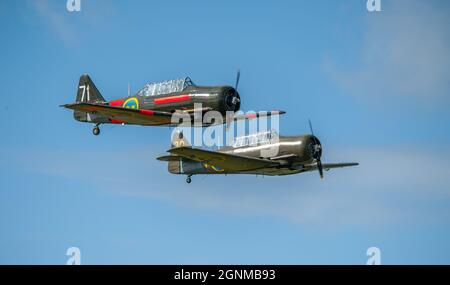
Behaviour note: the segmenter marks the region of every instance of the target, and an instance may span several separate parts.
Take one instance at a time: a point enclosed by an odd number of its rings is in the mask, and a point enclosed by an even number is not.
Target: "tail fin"
[[[80,77],[79,82],[78,89],[77,91],[76,102],[83,102],[96,103],[105,102],[105,100],[91,79],[88,74],[84,74]]]
[[[100,93],[95,85],[87,74],[85,74],[80,77],[77,91],[76,102],[78,103],[82,102],[89,103],[98,103],[105,102],[105,100]],[[83,111],[75,110],[74,113],[74,117],[77,121],[86,122],[101,123],[108,119],[104,118],[98,115],[88,113]]]
[[[179,131],[177,130],[173,132],[172,137],[171,147],[181,147],[185,146],[186,147],[191,146],[189,142],[184,136],[182,131]]]
[[[163,156],[158,158],[158,160],[167,161],[168,161],[168,170],[170,173],[177,174],[182,174],[184,173],[183,168],[183,162],[185,159],[181,157],[174,155],[170,155],[166,156]],[[186,138],[184,137],[183,132],[179,130],[175,130],[172,134],[172,139],[171,146],[172,148],[177,147],[183,147],[190,146],[190,144]]]

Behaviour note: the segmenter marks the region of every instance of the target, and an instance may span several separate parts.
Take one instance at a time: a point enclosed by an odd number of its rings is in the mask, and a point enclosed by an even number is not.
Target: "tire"
[[[93,134],[96,136],[100,134],[100,128],[96,127],[94,128],[93,129]]]

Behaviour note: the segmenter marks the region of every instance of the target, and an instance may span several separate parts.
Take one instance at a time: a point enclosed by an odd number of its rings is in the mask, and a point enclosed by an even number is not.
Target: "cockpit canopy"
[[[275,130],[271,130],[269,131],[260,132],[258,133],[245,136],[237,137],[236,137],[233,143],[233,147],[236,148],[246,146],[254,146],[259,144],[259,145],[270,142],[278,138],[278,134]]]
[[[181,92],[189,86],[195,85],[189,77],[177,79],[165,81],[153,83],[147,83],[143,88],[138,91],[137,96],[152,96],[177,92]]]

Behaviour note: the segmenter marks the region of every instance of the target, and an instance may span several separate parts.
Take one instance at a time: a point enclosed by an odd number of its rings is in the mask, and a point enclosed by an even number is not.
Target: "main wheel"
[[[97,136],[98,135],[100,134],[100,128],[98,127],[94,127],[93,130],[93,134]]]
[[[190,179],[192,178],[188,177],[187,176],[186,181],[189,185],[190,184],[192,180]]]

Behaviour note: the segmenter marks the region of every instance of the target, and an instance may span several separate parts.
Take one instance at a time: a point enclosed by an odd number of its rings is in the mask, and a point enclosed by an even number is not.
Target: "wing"
[[[111,119],[115,119],[127,124],[148,125],[172,125],[171,119],[173,114],[169,112],[141,109],[133,109],[94,103],[79,102],[79,103],[66,104],[61,106],[69,109],[87,112],[97,114]],[[239,112],[233,116],[230,121],[234,120],[235,121],[244,120],[277,115],[285,114],[284,111],[262,111],[255,113],[248,113],[246,114]],[[203,111],[207,111],[210,109],[205,109]],[[192,115],[189,111],[188,114]]]
[[[75,103],[71,104],[62,105],[62,107],[75,110],[98,114],[109,118],[118,120],[123,122],[127,124],[150,125],[162,125],[171,124],[171,119],[172,113],[168,112],[155,111],[151,110],[126,108],[106,105],[93,103]]]
[[[356,166],[360,164],[355,162],[351,162],[349,163],[324,163],[322,164],[323,170],[327,171],[334,168],[343,168],[345,167]],[[305,165],[304,167],[305,171],[310,171],[317,170],[317,164],[313,164],[311,165]]]
[[[224,153],[188,147],[176,147],[178,148],[173,148],[167,151],[172,154],[176,155],[193,160],[199,162],[219,167],[227,171],[246,171],[270,167],[275,167],[280,165],[278,162],[262,159],[239,156],[237,155]]]
[[[240,111],[235,114],[232,119],[236,121],[243,120],[253,119],[261,117],[267,117],[271,116],[282,115],[286,113],[285,111],[277,110],[275,111],[264,111],[254,112],[244,113],[240,112]]]

